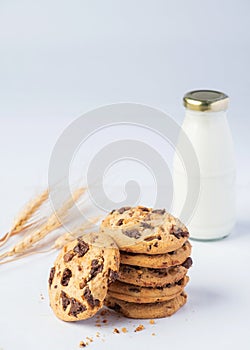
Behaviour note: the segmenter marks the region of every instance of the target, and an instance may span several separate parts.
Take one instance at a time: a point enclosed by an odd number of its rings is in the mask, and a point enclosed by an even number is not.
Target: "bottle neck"
[[[196,111],[188,109],[186,109],[185,112],[186,117],[191,118],[199,118],[202,122],[202,118],[206,119],[209,118],[226,118],[227,114],[227,111],[220,111],[216,112],[212,111],[206,111],[200,112],[202,111]]]

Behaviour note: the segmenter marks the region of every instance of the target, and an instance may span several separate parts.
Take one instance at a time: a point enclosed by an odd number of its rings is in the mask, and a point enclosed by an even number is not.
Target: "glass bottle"
[[[189,229],[191,238],[199,240],[213,240],[222,238],[231,233],[236,220],[235,199],[235,174],[236,174],[233,143],[231,134],[227,119],[227,111],[229,99],[227,95],[221,92],[208,90],[198,90],[189,92],[184,96],[183,100],[186,110],[182,129],[188,137],[194,149],[198,162],[200,170],[200,189],[199,198],[190,221],[186,223]],[[174,164],[174,171],[173,175],[174,191],[174,204],[173,211],[177,217],[180,213],[185,197],[187,182],[185,169],[178,158],[176,153]]]

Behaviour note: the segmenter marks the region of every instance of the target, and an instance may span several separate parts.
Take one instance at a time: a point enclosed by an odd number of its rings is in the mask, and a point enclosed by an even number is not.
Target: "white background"
[[[171,115],[176,121],[181,122],[184,114],[181,99],[186,91],[200,88],[217,89],[228,93],[231,99],[229,120],[235,144],[238,173],[237,183],[238,203],[238,223],[232,235],[226,240],[214,243],[193,243],[194,249],[193,256],[195,263],[190,273],[191,281],[188,289],[190,300],[186,307],[172,318],[158,321],[154,329],[156,336],[152,338],[150,326],[144,322],[147,329],[139,334],[132,333],[132,324],[128,324],[129,333],[115,337],[112,333],[113,326],[102,328],[106,341],[96,340],[90,347],[97,348],[114,348],[115,344],[121,347],[137,348],[142,345],[146,348],[160,348],[219,349],[223,348],[234,349],[236,345],[246,350],[250,341],[249,332],[250,321],[249,284],[250,177],[249,154],[250,145],[249,130],[250,69],[250,3],[246,1],[127,1],[8,1],[0,0],[0,151],[1,167],[0,186],[1,232],[6,232],[16,214],[29,197],[46,186],[49,160],[55,142],[67,125],[84,112],[104,104],[129,101],[146,104],[163,110]],[[14,264],[0,267],[0,295],[1,299],[0,320],[0,349],[55,349],[77,349],[80,339],[95,333],[94,321],[83,322],[77,325],[60,323],[52,314],[49,308],[46,287],[48,268],[53,263],[54,255],[31,257]],[[125,326],[127,321],[122,319],[121,324]],[[40,293],[46,297],[41,301]]]

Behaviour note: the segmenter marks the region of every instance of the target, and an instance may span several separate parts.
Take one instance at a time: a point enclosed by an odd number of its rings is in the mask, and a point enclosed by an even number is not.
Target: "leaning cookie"
[[[170,214],[164,209],[153,209],[140,206],[134,208],[128,207],[121,208],[117,210],[113,210],[102,222],[100,229],[100,231],[109,235],[115,240],[120,250],[133,253],[152,254],[164,254],[180,248],[187,240],[189,236],[187,228],[176,218]]]
[[[130,284],[125,283],[118,281],[116,281],[109,286],[108,295],[117,299],[130,302],[139,303],[150,303],[161,302],[173,299],[174,298],[183,292],[184,288],[187,284],[189,280],[189,276],[185,276],[184,278],[179,281],[175,283],[166,285],[162,287],[141,287]]]
[[[163,302],[145,304],[137,303],[126,302],[115,298],[108,295],[105,300],[105,305],[110,308],[120,313],[129,318],[147,319],[156,318],[160,318],[170,316],[180,309],[186,302],[187,296],[185,292],[183,292],[173,299]]]
[[[53,267],[51,268],[49,280],[49,292],[50,304],[57,317],[65,321],[76,321],[86,319],[92,317],[102,306],[108,290],[108,285],[116,279],[118,275],[120,257],[118,248],[111,238],[97,233],[91,233],[85,235],[78,239],[65,245],[57,258]]]

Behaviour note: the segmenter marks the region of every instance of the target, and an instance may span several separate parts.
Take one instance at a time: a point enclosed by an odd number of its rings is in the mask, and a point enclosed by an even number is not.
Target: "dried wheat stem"
[[[33,215],[41,206],[48,198],[49,193],[48,189],[47,189],[33,199],[27,204],[19,215],[14,222],[9,232],[3,236],[0,240],[0,247],[6,243],[10,237],[22,231],[26,228],[30,226],[31,225],[25,225],[28,221]]]
[[[20,233],[21,232],[23,232],[28,229],[37,224],[37,221],[33,222],[29,224],[25,225],[17,231],[10,231],[3,236],[0,240],[0,247],[2,247],[9,239],[11,237]]]
[[[3,236],[2,237],[1,239],[0,237],[0,247],[2,244],[1,245],[2,241],[4,244],[6,241],[11,236],[13,236],[32,227],[33,226],[38,224],[38,220],[35,220],[37,221],[32,222],[23,226],[22,229],[21,229],[17,231],[12,231],[8,232]]]
[[[70,199],[64,203],[60,209],[49,217],[46,223],[36,230],[31,234],[15,245],[10,251],[0,255],[0,260],[1,260],[7,257],[12,256],[16,254],[21,254],[32,247],[36,243],[45,237],[49,233],[60,227],[62,225],[62,221],[59,219],[66,216],[67,212],[81,196],[85,190],[84,188],[80,188],[75,191]]]

